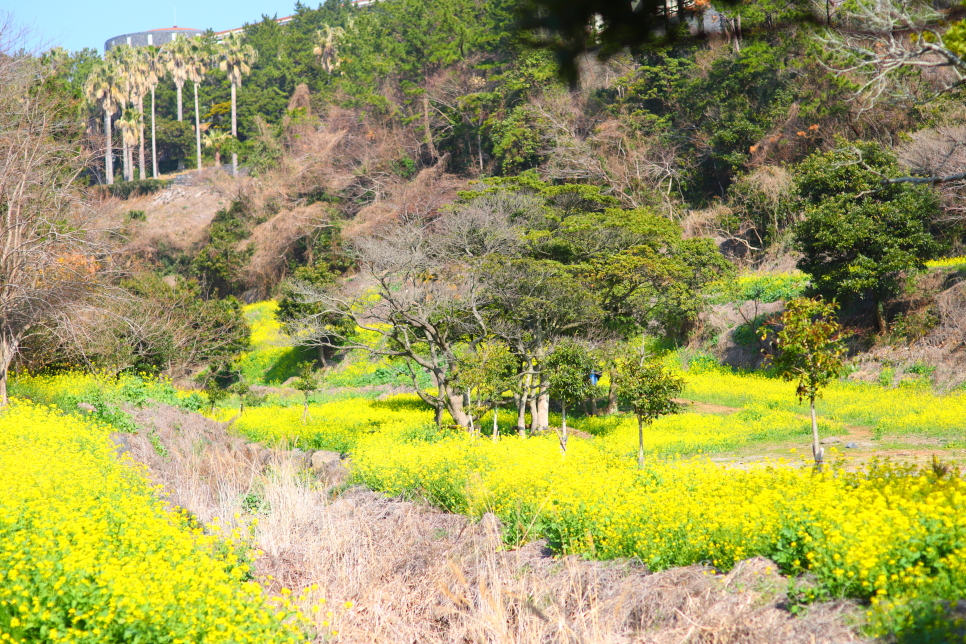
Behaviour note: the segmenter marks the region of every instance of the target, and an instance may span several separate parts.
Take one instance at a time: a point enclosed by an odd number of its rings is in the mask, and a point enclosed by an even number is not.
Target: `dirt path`
[[[686,410],[702,413],[706,413],[728,415],[741,411],[741,408],[737,408],[718,405],[680,398],[677,398],[672,400],[688,409]]]

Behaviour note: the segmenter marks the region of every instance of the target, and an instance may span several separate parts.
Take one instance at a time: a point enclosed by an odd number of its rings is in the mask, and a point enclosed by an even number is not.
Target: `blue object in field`
[[[601,372],[595,371],[591,371],[589,377],[590,383],[595,386],[597,385],[599,380],[601,376]]]

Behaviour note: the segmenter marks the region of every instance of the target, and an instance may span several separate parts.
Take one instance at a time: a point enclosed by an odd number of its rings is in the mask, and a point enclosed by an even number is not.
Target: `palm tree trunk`
[[[106,169],[106,181],[107,185],[112,185],[114,181],[113,160],[112,135],[111,116],[109,111],[105,108],[105,123],[106,145],[105,159]]]
[[[232,129],[232,137],[237,140],[237,123],[236,100],[236,86],[233,81],[231,84],[231,107]],[[232,153],[232,176],[237,178],[237,153],[233,148]]]
[[[152,149],[152,164],[153,176],[156,180],[159,175],[157,162],[156,143],[155,112],[155,88],[151,87],[152,104],[151,127]]]
[[[129,181],[129,171],[128,148],[127,141],[125,136],[122,132],[122,149],[123,177],[123,181]]]
[[[197,151],[197,169],[202,170],[201,147],[200,124],[200,118],[198,92],[198,82],[193,82],[194,90],[195,120],[196,147]]]
[[[139,96],[138,99],[138,112],[140,116],[139,131],[139,179],[147,179],[145,169],[146,165],[145,156],[145,144],[143,113],[143,97]]]
[[[183,112],[182,89],[182,85],[177,85],[177,118],[178,122],[183,121]]]

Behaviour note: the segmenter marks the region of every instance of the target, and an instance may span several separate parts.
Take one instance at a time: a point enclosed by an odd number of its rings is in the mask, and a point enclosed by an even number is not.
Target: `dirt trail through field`
[[[684,406],[690,411],[705,413],[728,415],[741,411],[741,408],[730,407],[686,399],[678,398],[673,401]]]

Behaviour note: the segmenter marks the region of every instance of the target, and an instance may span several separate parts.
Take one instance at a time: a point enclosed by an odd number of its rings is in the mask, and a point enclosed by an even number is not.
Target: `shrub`
[[[171,186],[172,182],[168,180],[154,179],[142,179],[144,180],[126,181],[119,181],[110,186],[104,185],[95,187],[95,190],[103,196],[109,196],[121,199],[127,199],[154,193]]]

